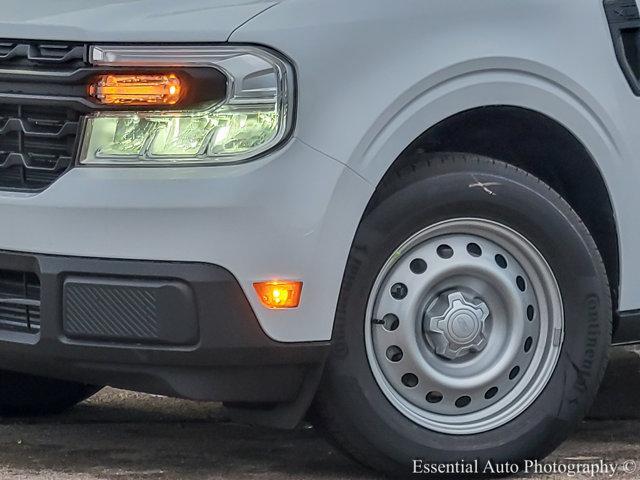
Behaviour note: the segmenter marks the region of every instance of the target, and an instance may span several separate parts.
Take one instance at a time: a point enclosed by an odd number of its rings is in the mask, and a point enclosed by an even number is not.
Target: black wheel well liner
[[[385,176],[392,174],[413,160],[413,153],[456,152],[484,155],[516,166],[538,177],[563,196],[584,222],[592,235],[603,257],[612,292],[613,308],[616,313],[620,278],[619,246],[617,230],[612,202],[605,182],[593,157],[579,139],[559,122],[539,112],[520,107],[497,105],[476,108],[458,113],[432,126],[411,143],[392,165]]]

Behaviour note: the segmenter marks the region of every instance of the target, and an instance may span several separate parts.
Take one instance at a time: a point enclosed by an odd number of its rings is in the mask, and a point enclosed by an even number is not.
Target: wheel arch
[[[612,199],[606,182],[594,157],[583,143],[566,127],[546,114],[525,107],[506,105],[489,105],[469,109],[454,114],[436,123],[412,141],[387,169],[377,187],[383,184],[390,175],[394,175],[413,161],[415,153],[456,152],[483,155],[514,165],[538,177],[563,196],[584,222],[591,233],[603,257],[611,286],[614,312],[617,308],[620,280],[620,250],[617,224]]]

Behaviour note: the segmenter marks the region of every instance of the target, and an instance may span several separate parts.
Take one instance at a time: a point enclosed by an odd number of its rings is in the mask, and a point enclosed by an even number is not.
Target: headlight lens
[[[184,110],[140,111],[104,111],[87,116],[79,163],[87,165],[150,165],[215,164],[241,162],[255,157],[279,144],[288,135],[292,121],[292,69],[284,60],[268,51],[257,47],[226,46],[208,47],[94,46],[91,50],[91,57],[94,64],[99,66],[154,67],[196,66],[217,68],[227,76],[227,96],[221,103],[200,105],[196,108]]]

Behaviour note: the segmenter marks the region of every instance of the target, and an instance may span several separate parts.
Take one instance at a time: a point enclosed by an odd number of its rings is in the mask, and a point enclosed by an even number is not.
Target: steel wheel
[[[407,418],[428,429],[449,434],[473,434],[497,428],[519,415],[538,397],[551,377],[560,354],[564,330],[564,318],[560,291],[552,270],[538,250],[523,236],[504,225],[483,219],[462,218],[443,222],[429,227],[412,236],[393,253],[379,273],[368,301],[365,334],[367,357],[376,381],[391,404]]]
[[[497,160],[466,153],[424,153],[412,151],[380,182],[354,237],[343,278],[332,337],[332,346],[310,414],[315,426],[354,459],[392,475],[412,473],[416,458],[433,465],[467,462],[519,463],[546,457],[584,416],[597,392],[606,367],[611,335],[613,309],[605,264],[585,224],[560,195],[534,175]]]

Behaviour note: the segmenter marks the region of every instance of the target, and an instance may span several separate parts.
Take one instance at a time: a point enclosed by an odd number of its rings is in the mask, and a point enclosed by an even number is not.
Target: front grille
[[[31,333],[37,333],[40,329],[40,283],[38,277],[34,273],[8,270],[0,270],[0,330],[7,330]]]
[[[80,113],[68,108],[46,106],[0,105],[0,178],[0,188],[13,190],[36,191],[47,187],[70,167],[74,156]]]
[[[89,65],[86,59],[86,46],[81,44],[39,43],[27,43],[0,41],[0,84],[4,85],[0,94],[0,190],[25,191],[40,191],[51,184],[71,167],[75,155],[81,113],[75,104],[63,101],[54,94],[65,73],[69,74]],[[29,96],[16,95],[19,77],[24,76],[25,70],[36,83],[36,91],[31,91]],[[42,92],[38,91],[38,85],[42,85]]]
[[[49,69],[52,65],[59,69],[72,70],[86,65],[86,46],[81,44],[47,43],[30,43],[6,41],[0,41],[0,64],[3,68],[7,67],[33,70],[42,68]]]

